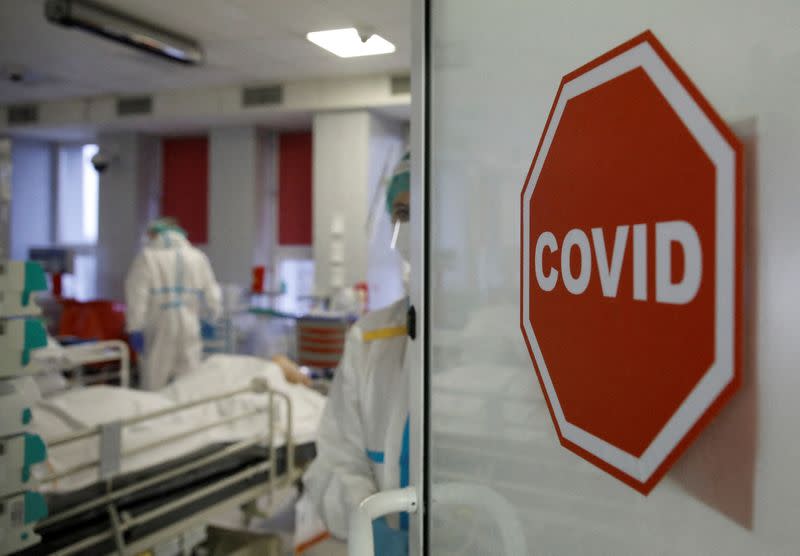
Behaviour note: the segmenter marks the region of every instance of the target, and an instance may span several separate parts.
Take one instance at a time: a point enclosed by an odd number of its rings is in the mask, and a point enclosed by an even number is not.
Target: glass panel
[[[796,294],[800,259],[797,254],[800,158],[791,154],[800,141],[800,106],[797,102],[800,4],[792,2],[715,2],[640,0],[548,2],[433,0],[431,10],[430,190],[431,194],[430,283],[431,407],[430,470],[433,487],[429,537],[431,554],[793,554],[800,542],[800,532],[793,520],[800,489],[796,474],[800,451],[795,429],[780,424],[800,418],[796,402],[797,328],[800,324],[800,298]],[[747,345],[745,386],[647,498],[561,447],[519,329],[519,200],[522,187],[562,76],[650,27],[732,127],[745,135],[750,230],[748,240],[752,264],[746,282],[750,298],[758,302],[758,316],[751,307]],[[501,545],[519,532],[527,547],[502,550]],[[753,162],[756,131],[758,142],[758,165]]]

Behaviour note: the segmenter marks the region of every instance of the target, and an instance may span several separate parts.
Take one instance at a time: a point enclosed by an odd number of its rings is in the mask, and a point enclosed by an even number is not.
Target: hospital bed
[[[245,508],[253,514],[256,501],[296,481],[315,454],[314,439],[325,398],[304,386],[288,384],[277,365],[253,357],[218,355],[208,358],[198,370],[183,376],[158,393],[106,386],[75,389],[35,401],[32,430],[48,443],[48,464],[33,469],[49,507],[49,517],[39,523],[36,530],[43,541],[20,554],[137,554],[148,551],[158,554],[186,553],[203,538],[204,525],[216,514],[234,508]]]

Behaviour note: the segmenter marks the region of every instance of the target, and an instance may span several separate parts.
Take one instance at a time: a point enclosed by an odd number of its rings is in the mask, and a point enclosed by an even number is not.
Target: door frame
[[[430,133],[430,56],[429,52],[430,26],[430,0],[412,0],[411,12],[412,44],[411,75],[411,99],[412,110],[410,130],[411,176],[411,256],[410,299],[416,318],[412,347],[408,352],[412,360],[407,363],[409,371],[410,450],[410,472],[411,484],[416,486],[419,508],[410,524],[409,546],[411,555],[428,554],[429,550],[430,466],[429,450],[430,428],[430,377],[429,306],[430,298],[429,257],[429,213],[430,202],[428,149]]]

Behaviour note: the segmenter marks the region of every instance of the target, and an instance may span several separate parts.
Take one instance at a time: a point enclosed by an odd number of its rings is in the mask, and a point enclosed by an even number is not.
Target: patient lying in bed
[[[178,378],[165,388],[156,392],[146,392],[110,386],[99,386],[70,390],[45,398],[41,397],[35,401],[32,431],[48,441],[75,431],[172,407],[179,404],[247,387],[255,377],[265,379],[271,388],[287,395],[291,399],[293,437],[296,443],[313,441],[324,406],[324,397],[303,385],[296,373],[303,375],[287,360],[281,364],[253,357],[225,355],[214,355],[204,361],[200,368]],[[266,413],[261,413],[173,441],[167,439],[182,432],[197,429],[235,415],[267,405],[268,399],[264,394],[246,393],[124,427],[122,441],[124,452],[165,439],[164,443],[123,458],[121,469],[123,473],[140,469],[186,454],[201,447],[220,442],[230,442],[266,434],[268,423]],[[39,478],[98,458],[98,438],[92,437],[50,449],[48,463],[34,471]],[[96,467],[44,485],[43,490],[71,490],[96,482],[98,475]],[[282,431],[286,430],[286,412],[282,400],[277,400],[277,423]]]
[[[32,351],[32,357],[42,369],[47,371],[35,375],[36,382],[43,396],[47,397],[51,395],[68,389],[71,385],[65,378],[61,371],[65,369],[72,369],[76,364],[80,364],[80,354],[85,352],[85,347],[111,343],[109,342],[90,342],[69,347],[64,347],[54,338],[48,334],[46,347]],[[311,379],[302,372],[294,361],[284,355],[275,355],[271,359],[282,371],[286,381],[292,384],[303,384],[307,386],[311,385]]]
[[[284,355],[274,355],[271,360],[279,366],[283,372],[285,378],[289,383],[296,384],[302,384],[306,386],[311,386],[311,379],[301,371],[296,363]]]

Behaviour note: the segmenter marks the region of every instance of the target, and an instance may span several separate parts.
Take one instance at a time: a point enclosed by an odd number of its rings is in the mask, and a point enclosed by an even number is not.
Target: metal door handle
[[[351,516],[350,521],[348,539],[348,555],[353,556],[374,556],[374,543],[372,525],[374,519],[393,513],[404,512],[412,513],[416,512],[418,505],[416,489],[412,486],[401,489],[389,490],[376,493],[363,500]]]
[[[514,508],[505,498],[492,489],[485,485],[466,483],[444,483],[433,486],[432,497],[435,504],[447,505],[458,504],[469,505],[486,509],[495,518],[500,531],[500,540],[504,550],[503,554],[514,555],[527,553],[525,534]],[[374,542],[372,528],[372,520],[391,513],[404,512],[415,513],[418,507],[416,488],[412,486],[407,488],[385,491],[371,495],[363,501],[351,516],[348,540],[348,556],[374,556]]]

